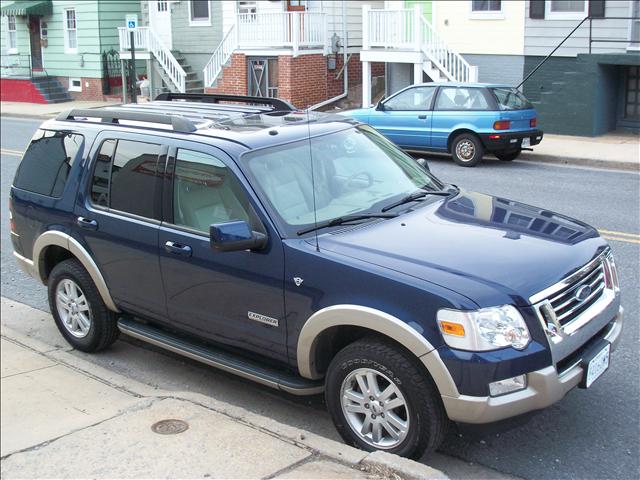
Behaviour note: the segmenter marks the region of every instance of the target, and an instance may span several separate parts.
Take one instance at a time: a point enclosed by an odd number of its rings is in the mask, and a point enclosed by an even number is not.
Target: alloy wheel
[[[455,148],[456,154],[460,159],[464,161],[468,161],[472,160],[475,154],[475,146],[472,141],[466,139],[457,143]]]
[[[71,279],[65,278],[59,282],[56,291],[56,308],[63,325],[70,334],[77,338],[83,338],[88,334],[91,327],[92,318],[90,306],[86,297],[80,287]]]

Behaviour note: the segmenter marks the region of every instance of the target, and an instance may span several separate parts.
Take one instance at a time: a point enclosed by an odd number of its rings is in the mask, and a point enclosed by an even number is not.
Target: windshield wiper
[[[455,190],[419,190],[404,197],[397,201],[385,206],[381,210],[382,212],[386,212],[398,206],[415,201],[430,195],[449,196],[457,192]]]
[[[302,235],[320,229],[341,225],[348,222],[373,218],[393,218],[398,216],[398,214],[392,213],[369,213],[367,214],[362,214],[346,215],[322,222],[297,232],[297,235]]]

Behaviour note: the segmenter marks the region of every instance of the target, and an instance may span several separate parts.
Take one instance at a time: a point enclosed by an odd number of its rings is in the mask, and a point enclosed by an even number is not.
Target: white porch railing
[[[465,82],[477,82],[478,76],[477,67],[472,66],[458,53],[450,48],[429,22],[421,14],[420,5],[412,9],[388,10],[372,10],[364,5],[363,10],[363,49],[379,48],[403,50],[422,51],[428,60],[447,78],[452,81]]]
[[[147,51],[153,54],[162,67],[164,71],[175,86],[183,94],[186,90],[186,74],[169,49],[164,44],[160,38],[148,27],[138,27],[134,32],[134,44],[136,50],[140,50]],[[118,27],[120,47],[120,52],[131,49],[130,38],[130,31],[124,27]]]
[[[211,87],[236,49],[256,50],[268,48],[292,48],[294,56],[298,55],[300,48],[322,48],[325,53],[328,48],[328,31],[326,14],[319,12],[275,12],[271,13],[237,14],[235,23],[224,36],[222,41],[216,48],[204,69],[204,87]]]

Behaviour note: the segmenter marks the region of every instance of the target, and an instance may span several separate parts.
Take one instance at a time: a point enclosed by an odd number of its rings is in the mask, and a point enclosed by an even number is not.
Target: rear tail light
[[[16,233],[16,227],[13,212],[12,198],[9,198],[9,216],[10,232],[15,233]]]
[[[537,118],[534,118],[530,119],[530,127],[533,128],[537,127]]]
[[[494,122],[493,127],[494,130],[506,130],[510,129],[510,121],[506,120],[500,120],[502,121],[498,121]]]

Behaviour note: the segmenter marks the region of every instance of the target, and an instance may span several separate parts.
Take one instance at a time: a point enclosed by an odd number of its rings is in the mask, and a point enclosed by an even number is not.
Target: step
[[[246,358],[206,345],[192,341],[131,318],[123,317],[118,322],[120,332],[178,354],[256,382],[266,386],[296,395],[311,395],[321,393],[323,389],[323,382],[309,380]]]

